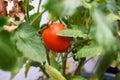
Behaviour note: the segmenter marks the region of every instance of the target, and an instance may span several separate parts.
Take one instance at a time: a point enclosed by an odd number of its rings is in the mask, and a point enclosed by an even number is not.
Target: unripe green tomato
[[[52,23],[52,24],[48,26],[49,27],[45,29],[42,33],[42,39],[44,43],[44,44],[47,48],[52,50],[56,52],[60,52],[61,53],[67,51],[70,45],[70,38],[68,37],[59,36],[56,34],[60,31],[64,30],[65,28],[62,24],[58,23]]]

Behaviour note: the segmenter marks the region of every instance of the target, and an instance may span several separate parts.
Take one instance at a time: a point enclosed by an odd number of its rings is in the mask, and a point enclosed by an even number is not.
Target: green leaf
[[[28,11],[32,11],[30,10],[34,9],[34,6],[28,3],[30,3],[30,0],[24,0],[24,4],[20,4],[23,6],[28,8]]]
[[[118,63],[118,61],[117,60],[113,60],[110,66],[114,68],[119,65],[117,65]]]
[[[119,7],[120,10],[120,0],[117,0],[116,2],[118,7]]]
[[[34,7],[33,5],[29,5],[29,11],[30,11],[35,8]]]
[[[92,5],[88,2],[84,0],[80,0],[82,1],[82,5],[87,8],[91,9],[92,7]]]
[[[117,30],[115,25],[114,22],[104,15],[101,11],[97,10],[96,11],[95,9],[94,14],[93,16],[95,17],[93,17],[96,24],[96,32],[95,36],[96,34],[96,39],[99,45],[103,47],[103,49],[104,47],[106,51],[109,50],[116,50],[117,49],[117,45],[116,42],[117,44],[116,36],[115,38]]]
[[[120,53],[119,51],[117,58],[117,59],[120,63]]]
[[[66,29],[64,30],[63,30],[57,33],[57,35],[62,36],[72,37],[77,38],[78,37],[82,38],[86,38],[88,36],[81,31],[79,30]]]
[[[47,0],[47,2],[45,6],[48,11],[53,14],[59,16],[72,15],[78,6],[80,6],[81,0],[75,0],[77,1],[69,0],[58,0],[60,1],[56,0]]]
[[[35,61],[42,62],[44,62],[46,58],[45,49],[43,44],[39,36],[39,35],[36,30],[27,23],[22,23],[19,27],[17,31],[15,33],[16,44],[18,49],[22,52],[24,56],[31,59]]]
[[[45,65],[45,69],[46,69],[51,79],[52,80],[66,80],[59,71],[55,69],[55,68],[49,65]]]
[[[107,16],[113,20],[119,20],[120,18],[120,16],[118,15],[116,15],[112,13]]]
[[[0,27],[1,27],[6,24],[6,25],[9,24],[8,17],[4,17],[0,16]]]
[[[88,80],[80,76],[67,76],[67,80]]]
[[[114,0],[106,0],[108,10],[112,13],[117,14],[118,14],[118,9],[116,3],[116,1]]]
[[[85,28],[86,24],[85,24],[88,19],[90,15],[90,13],[89,9],[88,9],[83,6],[79,6],[81,7],[78,7],[72,16],[71,16],[69,20],[70,20],[71,24],[76,25],[81,28],[81,27]]]
[[[17,61],[17,57],[18,58],[20,54],[17,50],[15,46],[15,44],[14,46],[11,40],[11,36],[10,33],[6,32],[8,31],[3,31],[1,32],[0,33],[0,69],[7,70],[12,70],[12,69],[15,65]]]
[[[62,67],[61,66],[55,59],[52,59],[50,60],[51,64],[50,65],[56,69],[61,72],[62,71]]]
[[[60,18],[56,15],[51,14],[53,13],[48,13],[49,17],[50,20],[54,22],[58,20]]]
[[[35,61],[33,61],[29,63],[29,65],[35,67],[39,67],[40,65],[40,63]]]
[[[115,80],[120,80],[120,73],[117,73],[114,79]]]
[[[42,14],[47,10],[44,10],[40,13],[36,13],[32,15],[30,21],[31,19],[30,24],[31,25],[32,25],[36,27],[37,29],[39,26],[39,25],[41,18]]]
[[[95,66],[95,69],[93,70],[95,70],[93,79],[90,80],[102,80],[103,77],[105,72],[107,69],[111,64],[114,59],[114,55],[115,57],[114,53],[116,52],[111,51],[107,51],[109,52],[106,52],[102,55],[100,56]]]
[[[34,14],[30,16],[30,20],[32,23],[31,25],[36,28],[38,29],[40,25],[41,16],[38,16],[42,14],[40,13],[34,13]],[[36,19],[35,21],[33,20]],[[33,22],[33,21],[34,21],[35,22]]]
[[[85,57],[94,57],[94,56],[102,54],[102,48],[100,46],[92,45],[88,45],[90,46],[85,46],[77,52],[76,57],[76,58]]]
[[[102,47],[104,54],[100,56],[99,60],[98,61],[95,66],[96,66],[94,78],[92,80],[96,79],[97,80],[101,80],[104,75],[104,74],[106,70],[110,65],[111,63],[114,59],[114,58],[117,48],[119,48],[118,46],[118,42],[116,38],[117,35],[116,34],[117,30],[115,25],[114,22],[115,21],[113,21],[109,18],[101,11],[98,9],[96,10],[94,10],[93,14],[93,18],[95,22],[96,26],[96,32],[95,37],[98,44],[98,45]]]
[[[6,17],[0,16],[0,31],[1,31],[5,30],[3,28],[4,25],[9,25],[11,23],[7,20],[10,18]]]
[[[82,22],[77,22],[80,23],[82,26],[79,25],[80,24],[72,25],[71,23],[70,27],[72,30],[80,30],[81,32],[86,33],[86,28],[82,25]],[[72,23],[75,24],[75,22]],[[77,20],[76,20],[77,21]],[[84,22],[84,21],[83,22]],[[79,26],[78,25],[79,25]]]

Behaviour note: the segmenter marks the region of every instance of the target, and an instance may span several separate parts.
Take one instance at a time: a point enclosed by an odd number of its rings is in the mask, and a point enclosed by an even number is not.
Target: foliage
[[[35,61],[42,62],[44,62],[46,58],[45,51],[45,49],[43,45],[42,46],[42,42],[40,38],[39,37],[38,33],[36,33],[36,31],[33,27],[26,23],[21,23],[23,24],[20,24],[18,29],[15,33],[15,40],[17,48],[22,52],[24,56],[29,58]],[[38,51],[41,50],[40,52]]]
[[[31,66],[38,67],[40,67],[40,69],[49,80],[82,80],[86,80],[81,75],[84,64],[88,61],[92,59],[96,56],[99,56],[98,62],[95,64],[93,76],[92,76],[87,79],[94,80],[102,80],[104,74],[107,69],[111,64],[113,61],[117,61],[114,63],[118,63],[113,67],[118,67],[116,68],[120,69],[118,64],[120,61],[120,0],[46,0],[46,4],[41,4],[41,2],[45,0],[39,0],[37,12],[33,13],[34,14],[29,14],[30,11],[34,9],[34,7],[31,3],[31,2],[36,0],[11,0],[14,4],[12,10],[6,12],[9,12],[9,14],[4,13],[0,10],[0,69],[7,71],[10,71],[12,75],[11,79],[18,73],[23,64],[26,64],[25,69],[26,67],[25,73],[26,77]],[[41,38],[41,35],[44,29],[46,29],[48,26],[54,22],[58,22],[64,25],[65,25],[66,29],[61,31],[56,34],[58,36],[66,37],[70,37],[71,43],[70,47],[67,51],[61,54],[54,52],[51,50],[45,47]],[[68,71],[71,65],[67,61],[69,57],[72,58],[77,58],[78,65],[75,70],[75,71],[71,73]],[[47,12],[49,16],[48,21],[44,23],[46,24],[41,24],[41,20],[45,17],[43,17],[46,12]],[[7,5],[4,2],[4,0],[0,0],[0,9],[2,8],[5,12]],[[119,76],[119,72],[116,76],[115,80],[120,77]],[[86,58],[83,61],[82,58]],[[25,62],[28,61],[28,63]],[[73,51],[76,50],[75,52]]]

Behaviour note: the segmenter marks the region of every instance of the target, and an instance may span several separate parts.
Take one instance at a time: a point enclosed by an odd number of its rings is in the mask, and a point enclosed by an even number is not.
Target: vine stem
[[[48,79],[49,77],[49,76],[42,64],[40,62],[40,68],[44,74],[45,74]]]
[[[90,41],[92,40],[90,39],[85,39],[87,40],[82,40],[74,45],[74,47],[70,48],[68,52],[67,51],[62,59],[63,59],[62,63],[63,61],[63,75],[65,76],[66,71],[65,73],[66,68],[67,58],[68,54],[74,49],[79,46],[83,47],[84,45]],[[79,65],[80,67],[83,63],[81,65],[81,62],[78,66],[78,70],[79,69]]]
[[[65,73],[66,67],[67,57],[69,53],[67,52],[66,52],[63,58],[63,76],[65,76],[65,75],[66,71]]]
[[[30,22],[29,13],[29,0],[26,0],[26,18],[28,22]]]
[[[47,61],[50,66],[50,60],[49,51],[46,47],[46,49]]]
[[[72,47],[69,51],[65,53],[64,57],[62,57],[63,61],[63,75],[65,76],[66,71],[65,73],[66,68],[67,58],[68,54],[76,47]]]
[[[63,75],[65,76],[66,71],[65,73],[66,68],[67,58],[68,54],[76,47],[71,48],[68,52],[65,53],[64,57],[62,57],[63,61],[62,60],[63,64]]]
[[[79,73],[80,74],[81,73],[81,69],[83,65],[84,62],[79,61],[78,64],[77,68],[76,69],[74,74],[77,75]]]
[[[90,21],[91,17],[90,16],[86,22],[87,34],[91,33],[90,32],[91,27],[88,25],[90,25]]]
[[[63,73],[64,77],[65,75],[66,71],[65,73],[66,68],[67,58],[68,54],[76,47],[77,47],[77,45],[73,47],[67,52],[66,52],[63,58]]]
[[[37,8],[37,13],[39,13],[40,7],[40,3],[41,5],[42,0],[39,0],[38,9]]]
[[[34,24],[36,21],[37,20],[39,19],[44,12],[46,12],[46,9],[44,10],[36,17],[35,16],[35,20],[34,18],[30,23],[30,25]]]
[[[41,70],[45,75],[48,79],[49,77],[49,76],[45,69],[44,64],[43,65],[40,63],[39,62],[39,66]],[[33,61],[29,59],[25,67],[27,68],[30,68],[30,65],[29,64]],[[27,69],[25,72],[25,77],[27,73],[29,69]]]

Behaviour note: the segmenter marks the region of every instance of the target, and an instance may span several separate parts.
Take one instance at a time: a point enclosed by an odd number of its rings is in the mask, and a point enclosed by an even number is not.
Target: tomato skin
[[[70,44],[70,38],[69,37],[65,37],[59,36],[57,34],[58,32],[65,29],[65,28],[62,24],[58,23],[52,23],[52,24],[48,26],[49,27],[45,29],[42,34],[42,39],[44,43],[44,44],[47,48],[52,50],[56,52],[61,52],[59,53],[64,52],[69,48]]]

